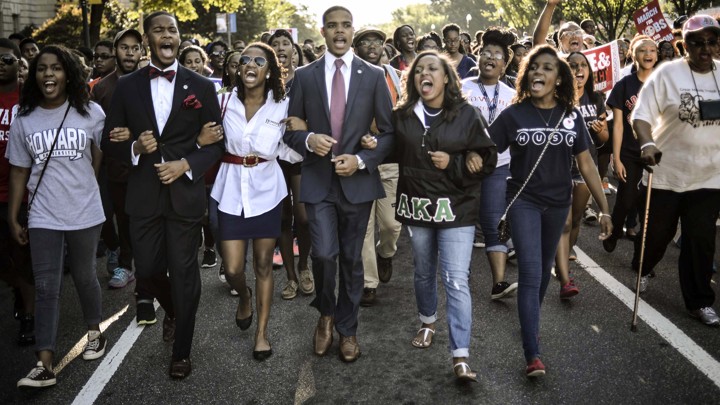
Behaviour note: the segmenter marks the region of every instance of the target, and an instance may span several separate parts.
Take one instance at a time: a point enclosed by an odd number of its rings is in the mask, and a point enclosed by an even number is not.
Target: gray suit
[[[364,282],[361,252],[372,202],[385,196],[377,168],[393,148],[392,105],[383,70],[354,56],[350,69],[351,74],[339,154],[357,154],[366,165],[366,169],[356,171],[352,176],[342,177],[335,173],[330,153],[323,157],[308,151],[305,142],[310,132],[329,135],[331,131],[330,115],[325,78],[325,57],[297,70],[290,93],[289,116],[295,116],[307,121],[309,131],[286,131],[284,142],[303,156],[300,201],[306,203],[311,232],[313,272],[315,280],[316,297],[311,304],[323,315],[334,315],[336,330],[344,336],[356,336],[358,310]],[[361,137],[369,132],[374,118],[379,132],[377,149],[365,150],[360,147]],[[340,281],[339,296],[336,301],[334,290],[338,256],[339,254]]]

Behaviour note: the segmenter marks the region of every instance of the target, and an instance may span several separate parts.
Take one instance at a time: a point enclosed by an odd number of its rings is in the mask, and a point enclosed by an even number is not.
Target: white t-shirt
[[[495,91],[496,85],[484,86],[487,95],[489,99],[488,101],[478,86],[478,77],[464,79],[462,82],[462,91],[465,95],[469,103],[478,109],[489,125],[492,124],[489,119],[489,108],[488,103],[492,104],[493,99],[495,96]],[[515,95],[516,91],[503,83],[499,82],[498,91],[499,91],[498,100],[494,117],[497,118],[503,110],[512,104],[512,99]],[[509,149],[498,155],[497,168],[510,163],[510,152]]]
[[[32,169],[27,186],[31,196],[37,190],[29,215],[29,228],[38,228],[67,231],[85,229],[105,222],[98,185],[92,165],[91,147],[93,143],[99,147],[105,119],[105,115],[98,104],[91,102],[88,107],[88,116],[82,116],[76,109],[71,107],[61,129],[41,183],[37,189],[38,180],[68,105],[67,101],[61,106],[52,110],[37,107],[28,115],[16,117],[11,126],[6,156],[12,165]]]
[[[704,74],[692,72],[684,58],[664,63],[648,78],[639,94],[631,119],[645,121],[651,124],[653,140],[663,154],[660,164],[654,168],[653,188],[682,192],[700,189],[720,189],[720,120],[700,120],[698,100],[719,100],[718,87],[720,83],[720,62],[715,61],[715,70]]]
[[[238,216],[244,213],[245,218],[258,216],[271,210],[288,195],[284,177],[277,160],[285,127],[280,121],[287,117],[289,97],[277,103],[273,99],[273,93],[269,90],[266,102],[255,114],[248,123],[246,119],[245,107],[238,97],[235,88],[225,111],[223,122],[227,152],[237,156],[257,155],[268,160],[253,167],[222,162],[210,196],[219,203],[218,207],[222,212]]]

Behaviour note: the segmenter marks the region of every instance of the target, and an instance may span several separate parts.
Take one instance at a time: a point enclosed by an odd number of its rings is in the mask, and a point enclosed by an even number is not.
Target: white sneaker
[[[700,321],[709,326],[720,326],[720,319],[712,307],[705,307],[690,311],[690,315],[695,318],[698,318]]]
[[[94,339],[88,341],[83,352],[82,356],[84,360],[92,360],[100,358],[104,355],[107,342],[106,338],[101,334]]]

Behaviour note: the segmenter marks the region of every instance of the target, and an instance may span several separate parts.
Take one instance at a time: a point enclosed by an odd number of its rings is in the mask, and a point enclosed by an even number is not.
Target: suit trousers
[[[179,360],[189,357],[194,333],[195,319],[201,292],[201,282],[198,261],[198,248],[201,236],[201,223],[203,216],[191,217],[181,216],[173,210],[167,187],[164,187],[160,196],[162,209],[154,215],[146,217],[130,216],[130,230],[136,270],[136,277],[150,295],[156,297],[168,316],[175,317],[176,327],[173,349],[173,359]]]
[[[355,336],[358,323],[359,304],[363,288],[363,275],[362,248],[372,205],[372,201],[356,204],[351,203],[346,199],[337,176],[333,173],[333,179],[328,194],[322,202],[314,204],[306,204],[312,245],[311,256],[316,295],[311,305],[319,310],[321,316],[333,316],[336,330],[344,336]],[[335,278],[339,268],[338,297],[335,296]]]
[[[395,205],[398,176],[398,164],[383,164],[378,167],[386,197],[373,202],[364,241],[362,254],[364,271],[364,287],[369,288],[377,288],[379,281],[376,254],[383,258],[392,258],[397,250],[397,243],[402,227],[400,223],[395,220]],[[376,244],[375,232],[376,224],[378,228],[378,240]]]

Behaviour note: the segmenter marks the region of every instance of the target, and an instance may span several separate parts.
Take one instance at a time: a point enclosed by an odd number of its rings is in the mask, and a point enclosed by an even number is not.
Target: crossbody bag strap
[[[559,126],[562,122],[565,117],[565,112],[564,110],[556,126],[553,130],[549,135],[547,140],[541,153],[531,170],[526,179],[516,194],[512,199],[506,208],[500,220],[505,220],[510,208],[522,192],[528,183],[538,166],[550,144],[553,134],[558,130]]]
[[[27,211],[30,211],[36,195],[51,157],[55,147],[65,120],[68,114],[70,108],[70,104],[68,100],[68,106],[65,112],[62,120],[55,136],[49,152],[44,164],[34,191],[30,200],[27,206]]]

